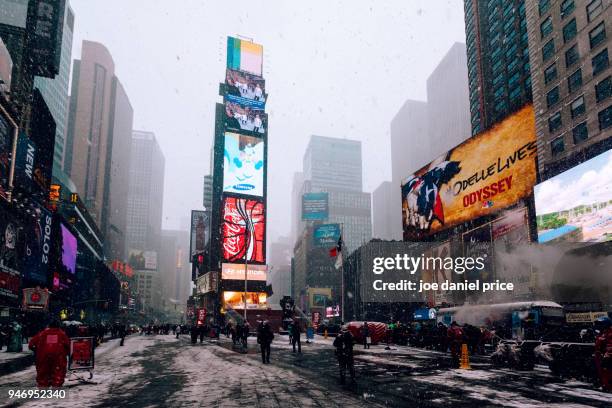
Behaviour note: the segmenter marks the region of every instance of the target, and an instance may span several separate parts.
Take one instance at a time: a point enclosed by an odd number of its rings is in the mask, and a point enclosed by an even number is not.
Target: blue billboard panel
[[[328,193],[324,192],[325,193],[304,193],[302,201],[302,220],[306,221],[325,220],[328,218],[328,202],[329,200]]]
[[[225,132],[224,154],[223,189],[224,192],[244,194],[262,197],[264,190],[264,139],[243,135],[235,133]]]
[[[337,244],[341,234],[340,224],[324,224],[316,227],[313,232],[314,247],[333,247]]]

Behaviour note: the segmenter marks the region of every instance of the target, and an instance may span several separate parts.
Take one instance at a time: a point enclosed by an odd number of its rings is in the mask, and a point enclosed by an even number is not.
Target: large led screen
[[[244,309],[244,298],[245,292],[223,291],[224,306],[229,309]],[[246,292],[246,303],[247,309],[267,309],[267,294],[264,292]]]
[[[223,192],[237,193],[258,196],[263,196],[264,174],[265,169],[264,160],[264,139],[227,132],[225,133],[224,152],[224,169]]]
[[[265,248],[265,218],[264,203],[258,200],[233,197],[225,197],[223,203],[222,247],[223,257],[225,261],[231,262],[244,261],[246,257],[249,263],[265,263],[264,246]]]
[[[514,204],[531,194],[536,180],[536,144],[535,121],[533,109],[530,104],[489,130],[469,139],[411,175],[402,182],[402,215],[405,240],[417,240],[450,227],[479,217],[495,213]]]
[[[248,73],[230,69],[226,69],[226,94],[232,96],[254,101],[261,105],[262,109],[265,104],[267,97],[265,90],[265,80],[262,78]]]
[[[66,272],[73,274],[75,274],[76,270],[77,244],[77,240],[75,236],[71,233],[67,227],[62,224],[61,226],[62,240],[62,255],[61,260]]]
[[[227,280],[245,280],[245,269],[246,269],[247,280],[260,281],[266,281],[267,269],[267,265],[249,265],[245,268],[245,264],[223,263],[222,266],[222,279]]]
[[[612,240],[612,149],[539,184],[535,188],[535,199],[538,234],[538,241],[542,243],[566,241],[573,242],[600,242]]]
[[[244,71],[258,76],[262,76],[263,54],[263,49],[262,45],[254,43],[250,41],[232,37],[228,37],[227,42],[227,68],[230,69]]]
[[[267,115],[263,109],[251,103],[249,104],[240,103],[240,101],[225,98],[225,125],[228,130],[232,130],[252,133],[256,135],[260,135],[265,134],[267,125]]]

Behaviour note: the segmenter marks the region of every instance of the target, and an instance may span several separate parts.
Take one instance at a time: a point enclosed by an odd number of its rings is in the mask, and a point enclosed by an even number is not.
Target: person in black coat
[[[263,364],[269,364],[270,362],[271,343],[272,343],[274,336],[272,329],[268,321],[264,321],[259,324],[257,332],[257,341],[260,345],[262,360]]]
[[[342,328],[342,330],[335,339],[333,344],[336,349],[335,353],[337,357],[339,365],[341,383],[345,384],[346,371],[348,368],[352,383],[355,381],[355,375],[353,351],[353,336],[346,328]]]
[[[293,352],[294,354],[296,351],[296,345],[297,343],[298,353],[301,353],[301,337],[300,339],[301,331],[299,321],[295,320],[291,328],[291,338],[292,342]]]
[[[122,323],[118,325],[118,334],[121,340],[120,341],[120,346],[123,346],[126,335],[126,328],[125,324]]]

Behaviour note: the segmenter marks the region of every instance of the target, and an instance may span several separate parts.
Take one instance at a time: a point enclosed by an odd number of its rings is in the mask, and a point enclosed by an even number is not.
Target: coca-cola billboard
[[[223,256],[224,260],[231,262],[239,262],[245,260],[245,254],[249,263],[265,263],[265,207],[263,201],[245,198],[229,197],[225,197],[223,204],[222,247]]]

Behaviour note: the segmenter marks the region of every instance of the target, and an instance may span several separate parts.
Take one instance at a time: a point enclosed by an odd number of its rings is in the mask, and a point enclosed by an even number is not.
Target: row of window
[[[588,138],[588,133],[587,122],[585,121],[572,128],[572,132],[573,144],[579,144]],[[599,129],[602,130],[612,127],[612,104],[598,113],[598,117]],[[565,142],[563,134],[551,142],[551,152],[553,156],[560,154],[565,150]]]
[[[598,54],[592,59],[592,68],[594,77],[609,66],[608,50],[606,48]],[[580,68],[568,76],[568,88],[570,94],[582,86],[582,69]],[[548,92],[546,97],[547,103],[547,107],[550,108],[554,106],[560,99],[560,95],[559,86],[556,86]],[[557,77],[557,73],[555,63],[545,70],[545,83],[548,83]],[[609,79],[606,78],[603,82],[607,81]]]
[[[599,103],[609,98],[612,94],[612,77],[607,77],[595,86],[596,96],[596,102]],[[586,112],[586,108],[583,94],[581,96],[573,100],[570,105],[570,111],[572,120],[578,118]],[[548,127],[551,134],[560,129],[562,125],[561,110],[559,110],[548,119]]]
[[[592,0],[587,3],[586,9],[589,23],[592,21],[600,15],[603,10],[602,0]],[[563,19],[572,14],[575,8],[575,0],[562,0],[560,7],[560,14],[562,19]],[[544,15],[550,10],[551,0],[539,0],[539,12],[540,16]]]

